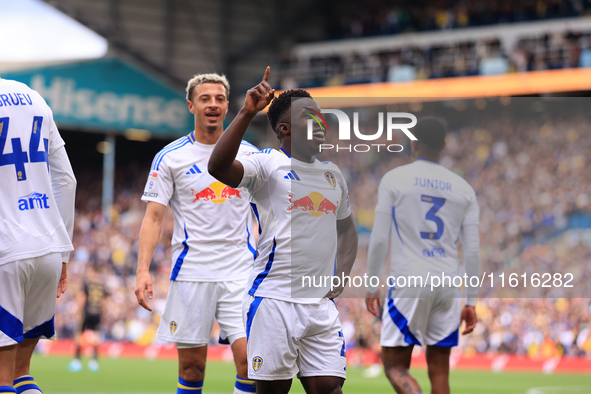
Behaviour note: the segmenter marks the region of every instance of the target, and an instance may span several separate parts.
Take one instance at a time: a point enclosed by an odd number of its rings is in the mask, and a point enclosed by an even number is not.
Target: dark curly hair
[[[447,130],[447,128],[444,120],[433,116],[427,116],[418,120],[417,125],[410,130],[417,137],[418,141],[424,144],[431,149],[436,150],[440,150],[444,147]]]
[[[310,94],[303,89],[292,89],[284,92],[274,99],[269,107],[267,114],[267,117],[273,130],[277,133],[278,132],[277,127],[282,116],[291,108],[292,98],[312,98]]]

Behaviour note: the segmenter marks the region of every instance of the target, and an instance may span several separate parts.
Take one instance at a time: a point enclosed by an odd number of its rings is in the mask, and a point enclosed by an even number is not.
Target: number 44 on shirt
[[[47,154],[48,148],[48,139],[43,137],[43,142],[45,149],[44,151],[39,150],[40,140],[40,131],[44,117],[36,116],[33,119],[30,142],[29,143],[29,156],[27,152],[22,150],[21,138],[11,138],[12,153],[4,153],[9,129],[10,119],[9,117],[0,118],[0,167],[14,164],[16,176],[18,181],[26,181],[25,163],[29,163],[44,162],[48,164]]]

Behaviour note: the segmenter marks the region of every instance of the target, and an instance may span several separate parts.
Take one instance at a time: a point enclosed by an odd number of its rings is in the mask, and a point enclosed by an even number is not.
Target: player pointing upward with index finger
[[[257,393],[288,393],[294,376],[298,375],[307,393],[319,394],[340,393],[346,374],[345,346],[337,309],[333,301],[326,297],[327,289],[306,289],[301,286],[302,276],[323,277],[350,272],[357,252],[357,232],[348,203],[346,182],[337,166],[329,162],[320,162],[315,158],[327,130],[316,128],[312,140],[306,140],[307,113],[311,110],[321,111],[317,104],[305,90],[289,90],[274,98],[274,91],[268,83],[270,68],[267,68],[261,83],[247,92],[244,106],[218,142],[209,162],[209,172],[219,180],[233,187],[245,187],[250,191],[253,209],[259,220],[258,256],[248,282],[243,308],[248,344],[247,350],[249,378],[257,380]],[[261,152],[236,158],[242,137],[254,116],[273,100],[267,113],[268,118],[281,143],[280,150],[268,149]]]

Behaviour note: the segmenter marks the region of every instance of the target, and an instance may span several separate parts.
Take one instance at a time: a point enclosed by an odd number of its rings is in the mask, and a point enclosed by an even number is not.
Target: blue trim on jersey
[[[153,165],[152,170],[156,170],[157,171],[159,170],[159,166],[165,155],[175,150],[177,150],[189,143],[192,143],[190,137],[189,139],[188,137],[183,140],[180,141],[180,144],[176,144],[175,146],[168,148],[169,149],[165,148],[157,155],[157,160],[155,157],[155,162]]]
[[[188,234],[186,228],[186,223],[184,226],[184,230],[186,238],[185,239],[182,243],[184,245],[184,249],[183,250],[178,257],[171,275],[171,280],[176,280],[176,277],[177,278],[185,258],[189,250],[189,247],[187,243],[188,239]]]
[[[395,306],[393,298],[389,298],[388,303],[388,311],[392,320],[394,323],[404,335],[404,339],[408,344],[417,345],[421,346],[421,344],[414,335],[413,335],[408,326],[408,321],[400,312]]]
[[[266,265],[265,270],[257,275],[250,290],[249,291],[249,295],[254,296],[259,286],[269,273],[273,263],[276,246],[276,240],[274,237],[273,242],[273,247],[271,252],[269,255],[268,261]]]
[[[11,386],[0,386],[0,394],[17,393],[16,389],[15,389]]]
[[[246,329],[246,333],[247,341],[248,341],[250,333],[253,320],[262,300],[263,300],[263,297],[255,297],[255,298],[251,304],[247,313]]]
[[[262,229],[260,221],[260,219],[257,207],[255,203],[251,202],[250,201],[251,208],[252,208],[258,223],[259,229],[259,236],[262,232]]]
[[[260,149],[251,143],[247,141],[243,140],[241,141],[241,145],[243,145],[248,146],[253,148],[258,152],[260,152]]]
[[[182,138],[180,139],[175,141],[166,146],[161,150],[157,153],[152,163],[151,169],[155,171],[156,166],[155,166],[157,161],[158,161],[162,154],[169,149],[170,149],[179,145],[185,141],[185,140],[186,139]]]
[[[454,331],[450,334],[450,335],[433,345],[433,346],[446,347],[454,347],[458,345],[459,339],[459,327]]]
[[[399,229],[396,218],[395,211],[395,205],[392,209],[392,216],[395,226],[396,231],[401,242],[404,247],[404,243],[402,239],[400,234]]]
[[[35,339],[43,336],[47,338],[51,338],[55,335],[54,316],[51,319],[37,326],[24,334],[24,338]]]
[[[267,149],[262,149],[264,150],[260,151],[260,153],[264,153],[268,154],[272,152],[274,150],[271,148],[265,148]]]
[[[341,356],[346,357],[346,349],[344,336],[343,332],[339,331],[338,333],[339,337],[343,338],[343,344],[341,350]]]
[[[291,154],[290,156],[283,148],[280,148],[280,151],[284,153],[288,158],[291,158]]]
[[[16,342],[19,343],[23,341],[23,324],[20,320],[5,309],[0,305],[0,331],[2,332]]]
[[[246,223],[247,238],[247,242],[248,248],[253,255],[253,259],[256,259],[256,251],[252,245],[250,243],[250,232],[248,228],[248,223]]]
[[[414,161],[425,161],[437,164],[439,165],[440,163],[435,161],[422,158],[419,158]]]
[[[190,133],[189,134],[188,136],[191,141],[191,143],[195,143],[196,141],[193,134],[194,132],[194,131]]]

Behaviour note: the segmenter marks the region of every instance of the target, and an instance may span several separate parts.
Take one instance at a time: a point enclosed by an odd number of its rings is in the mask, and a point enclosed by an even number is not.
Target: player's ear
[[[187,104],[190,112],[193,114],[195,114],[195,109],[193,104],[192,101],[188,100],[187,99]]]
[[[417,152],[418,146],[418,141],[411,141],[411,153],[414,154]]]
[[[287,137],[291,135],[291,125],[288,123],[280,123],[278,126],[278,131],[277,133],[281,135],[280,139]]]

